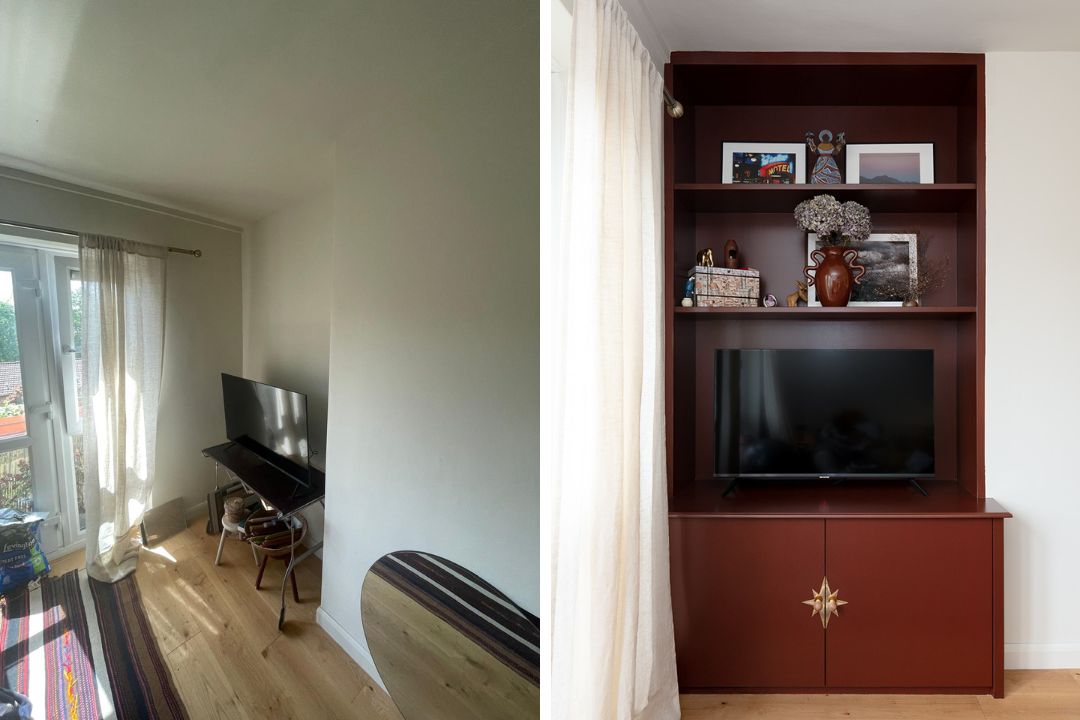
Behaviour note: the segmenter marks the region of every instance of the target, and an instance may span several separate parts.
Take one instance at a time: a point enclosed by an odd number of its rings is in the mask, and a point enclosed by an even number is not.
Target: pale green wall
[[[383,553],[405,549],[432,551],[472,569],[531,611],[539,608],[539,71],[538,8],[533,1],[484,3],[486,22],[476,22],[460,40],[461,53],[435,63],[378,116],[358,127],[339,143],[336,161],[326,523],[322,614],[364,652],[359,601],[364,572]]]

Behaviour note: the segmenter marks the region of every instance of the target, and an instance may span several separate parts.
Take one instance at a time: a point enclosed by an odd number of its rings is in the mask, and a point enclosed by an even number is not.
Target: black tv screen
[[[308,463],[309,452],[308,439],[307,395],[223,373],[222,379],[226,432],[228,439],[250,450],[298,480],[307,481],[309,472]]]
[[[716,351],[715,438],[715,475],[732,478],[925,478],[934,476],[933,350],[776,350],[753,349]]]

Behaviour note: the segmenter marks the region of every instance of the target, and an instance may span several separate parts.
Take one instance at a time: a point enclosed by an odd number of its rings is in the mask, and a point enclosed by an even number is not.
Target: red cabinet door
[[[826,567],[829,584],[848,604],[840,608],[840,615],[830,621],[826,634],[826,682],[830,688],[989,688],[992,684],[992,520],[858,520],[830,519],[826,521]]]
[[[814,688],[824,685],[824,633],[820,621],[802,601],[811,597],[811,589],[819,587],[824,571],[824,520],[788,520],[673,517],[670,521],[672,589],[679,684],[683,689],[757,687]]]

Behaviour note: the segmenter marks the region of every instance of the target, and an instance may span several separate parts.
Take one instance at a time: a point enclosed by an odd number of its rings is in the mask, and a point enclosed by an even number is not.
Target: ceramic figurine
[[[714,261],[712,249],[708,248],[698,252],[696,266],[707,267],[714,267]]]
[[[810,150],[818,155],[811,173],[810,184],[838,184],[842,182],[841,175],[837,160],[846,142],[844,132],[839,133],[834,144],[833,135],[829,130],[822,130],[818,135],[818,139],[816,143],[812,132],[807,132],[806,141]]]
[[[788,307],[798,307],[798,301],[808,302],[807,289],[807,283],[798,280],[796,283],[797,288],[796,291],[786,296],[786,303]]]
[[[685,302],[686,300],[690,300],[690,304],[693,305],[693,298],[695,287],[695,278],[694,274],[690,274],[684,288],[684,306],[687,306]]]

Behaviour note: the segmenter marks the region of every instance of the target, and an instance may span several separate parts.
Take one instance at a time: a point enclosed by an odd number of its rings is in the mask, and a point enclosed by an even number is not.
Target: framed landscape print
[[[848,247],[858,251],[859,256],[856,262],[867,268],[859,284],[853,284],[849,306],[902,306],[904,298],[896,290],[910,287],[918,275],[917,234],[874,233],[864,242],[851,243]],[[808,233],[807,265],[814,264],[810,254],[824,245],[815,233]],[[814,284],[807,288],[808,306],[820,306]]]
[[[732,143],[724,142],[723,147],[722,182],[726,184],[805,184],[806,145],[802,143]]]
[[[846,182],[850,184],[932,184],[934,180],[934,156],[932,143],[904,144],[847,144],[846,149],[847,154],[846,169]]]

